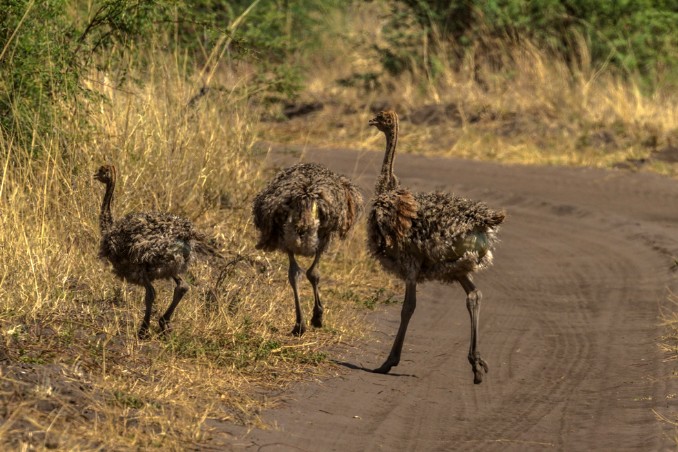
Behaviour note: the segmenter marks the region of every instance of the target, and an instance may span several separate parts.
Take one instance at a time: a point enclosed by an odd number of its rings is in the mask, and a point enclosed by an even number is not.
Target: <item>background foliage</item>
[[[50,115],[64,98],[81,98],[93,94],[82,88],[82,80],[93,67],[114,73],[114,83],[123,83],[131,60],[138,61],[139,54],[159,42],[167,50],[173,49],[187,67],[196,69],[210,62],[214,51],[225,52],[237,59],[244,58],[259,67],[253,82],[260,86],[253,91],[273,92],[288,96],[299,90],[301,68],[290,63],[291,55],[312,50],[317,42],[315,38],[322,28],[322,18],[329,8],[338,8],[345,2],[313,0],[244,1],[208,0],[189,1],[177,0],[106,0],[98,2],[55,0],[0,0],[0,87],[0,126],[5,132],[28,143],[37,127],[43,134],[51,131]]]
[[[208,63],[214,51],[228,51],[232,57],[245,59],[258,68],[250,81],[259,85],[254,92],[264,92],[273,100],[293,97],[303,86],[305,73],[312,70],[306,57],[319,51],[334,12],[345,12],[351,3],[337,0],[107,0],[95,2],[56,0],[0,0],[0,122],[3,131],[28,142],[35,129],[47,134],[51,129],[49,116],[63,98],[87,96],[80,82],[92,65],[118,73],[117,83],[124,79],[129,54],[160,40],[166,49],[174,49],[189,68]],[[388,2],[392,11],[383,30],[387,45],[380,46],[382,72],[396,75],[404,71],[423,70],[432,78],[442,71],[439,57],[431,49],[445,49],[445,58],[462,62],[469,51],[492,57],[499,43],[529,41],[575,63],[586,57],[594,67],[609,67],[627,76],[639,78],[649,93],[659,86],[675,86],[678,79],[678,0],[604,1],[578,0],[507,0],[450,2],[446,1],[396,0]],[[580,55],[582,48],[588,49],[589,55]]]
[[[624,0],[620,1],[606,0],[601,1],[587,0],[496,0],[488,1],[472,0],[463,2],[408,0],[399,0],[412,11],[433,42],[443,41],[452,43],[455,53],[460,56],[468,49],[479,44],[497,43],[494,39],[517,41],[527,39],[539,47],[548,49],[556,55],[572,58],[579,49],[577,42],[581,37],[589,50],[592,63],[597,66],[609,63],[626,74],[642,76],[649,88],[659,83],[675,83],[678,58],[678,0]]]

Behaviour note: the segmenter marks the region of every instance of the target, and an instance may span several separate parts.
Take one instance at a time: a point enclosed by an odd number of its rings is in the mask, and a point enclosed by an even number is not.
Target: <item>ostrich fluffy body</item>
[[[179,302],[188,290],[188,286],[179,275],[185,272],[192,258],[196,254],[219,256],[218,252],[206,242],[206,237],[195,229],[189,220],[169,213],[153,212],[131,213],[116,221],[112,218],[111,207],[116,179],[116,168],[111,165],[104,165],[95,173],[94,178],[106,186],[100,214],[100,227],[102,234],[99,253],[100,258],[107,260],[111,263],[114,274],[127,282],[145,287],[145,315],[138,333],[139,338],[147,338],[155,292],[152,282],[158,279],[173,279],[176,284],[172,301],[170,305],[159,321],[161,333],[167,332],[172,315]]]
[[[318,284],[320,276],[317,266],[321,256],[334,238],[344,239],[356,222],[362,211],[363,202],[362,197],[356,186],[346,177],[336,174],[320,164],[310,163],[300,163],[280,171],[256,197],[253,204],[254,223],[260,234],[256,248],[266,251],[278,250],[288,254],[289,262],[288,278],[294,294],[296,319],[292,334],[301,335],[306,331],[299,299],[297,284],[302,271],[295,259],[295,255],[315,257],[305,274],[312,285],[314,296],[314,308],[311,322],[314,327],[322,327],[323,307],[319,295]]]
[[[430,280],[449,282],[459,282],[467,294],[467,306],[471,320],[471,340],[468,358],[473,368],[475,384],[482,383],[483,372],[488,372],[488,367],[477,349],[479,309],[481,293],[473,284],[470,275],[491,265],[493,248],[497,240],[498,227],[504,221],[505,213],[490,209],[483,203],[441,192],[423,193],[414,193],[400,185],[393,173],[393,164],[398,136],[398,116],[394,111],[379,112],[370,122],[386,135],[386,149],[381,172],[376,185],[375,194],[368,220],[368,243],[371,254],[376,257],[386,270],[406,282],[406,293],[401,315],[401,323],[388,359],[374,372],[387,373],[394,366],[398,365],[408,324],[416,306],[416,283]]]

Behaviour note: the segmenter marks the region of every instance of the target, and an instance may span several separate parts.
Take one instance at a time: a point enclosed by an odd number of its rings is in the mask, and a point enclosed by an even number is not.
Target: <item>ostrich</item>
[[[368,220],[368,243],[371,254],[377,258],[385,269],[405,282],[406,288],[400,326],[388,357],[381,367],[374,369],[375,373],[388,373],[392,367],[398,365],[409,321],[416,307],[416,286],[419,281],[436,280],[450,283],[458,281],[467,295],[466,303],[471,322],[471,337],[468,358],[474,373],[474,384],[482,383],[483,372],[488,373],[488,365],[481,357],[477,348],[479,312],[481,293],[472,282],[471,273],[491,265],[493,249],[499,225],[504,221],[505,213],[492,210],[484,204],[445,193],[414,193],[400,185],[393,173],[393,164],[398,135],[398,115],[391,111],[382,111],[368,122],[386,135],[386,148],[382,168],[376,184],[375,194]]]
[[[99,254],[100,258],[106,259],[111,263],[114,274],[127,282],[145,287],[145,314],[138,333],[140,339],[147,338],[155,292],[152,282],[157,279],[173,279],[176,284],[171,304],[159,320],[160,330],[163,335],[168,331],[171,317],[178,304],[189,288],[179,275],[185,272],[193,255],[198,254],[209,256],[221,257],[219,253],[208,243],[206,237],[195,229],[189,220],[169,213],[151,212],[131,213],[116,222],[112,218],[111,207],[116,179],[116,168],[111,165],[102,165],[95,174],[94,179],[106,185],[100,215],[100,227],[102,235]]]
[[[294,296],[296,319],[291,335],[302,336],[306,329],[301,310],[297,284],[302,271],[296,260],[294,255],[313,256],[313,261],[305,274],[313,288],[314,306],[311,324],[316,327],[322,327],[323,308],[318,289],[320,274],[317,267],[321,257],[334,237],[344,239],[362,212],[363,206],[362,197],[356,186],[345,177],[337,174],[319,164],[313,163],[301,163],[281,170],[255,198],[253,205],[254,223],[261,236],[255,248],[267,251],[280,250],[288,255],[289,262],[288,277]]]

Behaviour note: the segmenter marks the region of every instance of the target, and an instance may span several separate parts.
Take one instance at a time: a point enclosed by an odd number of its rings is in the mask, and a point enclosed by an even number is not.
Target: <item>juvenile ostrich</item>
[[[206,242],[206,237],[195,229],[190,221],[181,217],[166,213],[154,212],[131,213],[116,222],[112,219],[111,207],[116,179],[116,168],[111,165],[102,165],[93,177],[106,186],[100,214],[100,227],[102,234],[99,256],[111,262],[114,274],[127,282],[145,287],[145,315],[138,333],[140,339],[147,338],[155,292],[152,282],[157,279],[173,279],[176,284],[171,304],[159,320],[161,333],[167,333],[172,314],[189,287],[179,275],[186,271],[192,257],[196,253],[220,257],[219,253]]]
[[[314,306],[311,324],[316,327],[322,327],[323,306],[321,302],[318,287],[320,274],[317,268],[321,256],[326,250],[333,238],[338,237],[343,240],[362,212],[363,202],[360,192],[346,177],[336,174],[323,166],[315,163],[301,163],[282,170],[269,183],[256,197],[253,204],[254,223],[261,235],[255,248],[267,251],[279,250],[288,254],[289,262],[288,279],[293,291],[296,315],[295,325],[291,333],[300,337],[306,329],[301,309],[297,286],[302,270],[296,261],[295,255],[310,256],[315,257],[305,274],[312,285],[314,296]]]
[[[488,373],[488,366],[477,351],[479,311],[481,293],[472,282],[470,274],[491,265],[498,227],[504,220],[506,214],[489,209],[484,203],[472,201],[446,193],[414,193],[400,185],[393,173],[393,165],[399,126],[397,113],[385,110],[368,122],[386,135],[386,150],[380,175],[377,181],[373,203],[368,220],[368,238],[370,251],[381,263],[386,270],[403,280],[407,283],[400,326],[390,353],[383,365],[373,371],[379,373],[388,373],[392,367],[398,365],[409,321],[416,307],[416,283],[431,280],[450,282],[458,281],[467,294],[466,302],[471,322],[471,338],[468,358],[474,373],[474,384],[482,383],[483,372]]]

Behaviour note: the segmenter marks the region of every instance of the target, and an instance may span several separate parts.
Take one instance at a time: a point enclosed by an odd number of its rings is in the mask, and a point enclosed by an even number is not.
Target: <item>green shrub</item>
[[[481,44],[489,38],[517,40],[527,38],[539,46],[566,58],[576,55],[577,49],[575,44],[578,36],[583,36],[590,51],[592,63],[596,66],[610,63],[622,73],[640,75],[650,87],[663,80],[673,83],[678,82],[678,0],[603,0],[495,0],[491,1],[471,0],[463,2],[408,0],[398,0],[412,10],[412,14],[434,43],[438,40],[444,40],[452,43],[458,57],[463,55],[465,49]]]
[[[134,40],[147,36],[152,26],[159,17],[166,16],[166,6],[154,1],[107,0],[95,5],[93,10],[76,10],[75,18],[68,8],[72,4],[66,0],[0,0],[0,67],[0,127],[3,132],[17,142],[30,148],[29,142],[35,144],[36,132],[39,137],[48,136],[55,124],[54,120],[67,113],[62,110],[64,105],[73,103],[63,100],[77,98],[83,93],[80,80],[97,53],[109,50],[117,44],[118,52],[124,52]]]
[[[0,126],[2,130],[19,132],[28,140],[34,127],[45,122],[45,118],[50,112],[53,101],[61,95],[72,93],[77,83],[77,71],[73,70],[74,62],[74,54],[71,47],[74,31],[68,26],[64,12],[67,1],[57,0],[46,2],[37,2],[26,0],[0,0],[0,10],[4,12],[0,17]]]
[[[210,24],[203,34],[207,39],[201,44],[207,48],[214,44],[216,36],[206,30],[223,28],[223,24],[237,24],[227,30],[235,44],[235,48],[245,54],[259,69],[258,74],[252,82],[256,91],[262,92],[266,98],[276,100],[294,97],[302,88],[303,61],[309,53],[320,50],[318,36],[324,31],[326,18],[330,11],[349,7],[349,2],[336,0],[199,0],[196,7],[199,15],[195,20],[201,24]],[[188,35],[195,31],[195,25],[186,23]]]
[[[131,52],[137,52],[150,42],[161,42],[160,47],[175,50],[178,57],[185,59],[187,69],[205,67],[214,49],[222,56],[227,49],[231,57],[245,56],[258,67],[256,78],[250,81],[249,91],[274,98],[286,98],[295,95],[302,87],[300,55],[317,48],[325,17],[331,8],[347,7],[339,0],[107,0],[93,2],[58,0],[0,0],[0,129],[7,139],[30,148],[36,137],[47,137],[55,126],[54,120],[67,114],[73,120],[73,102],[63,102],[64,99],[76,100],[88,94],[80,82],[93,64],[115,75],[114,83],[124,80]],[[60,110],[61,105],[70,105],[68,112]]]

